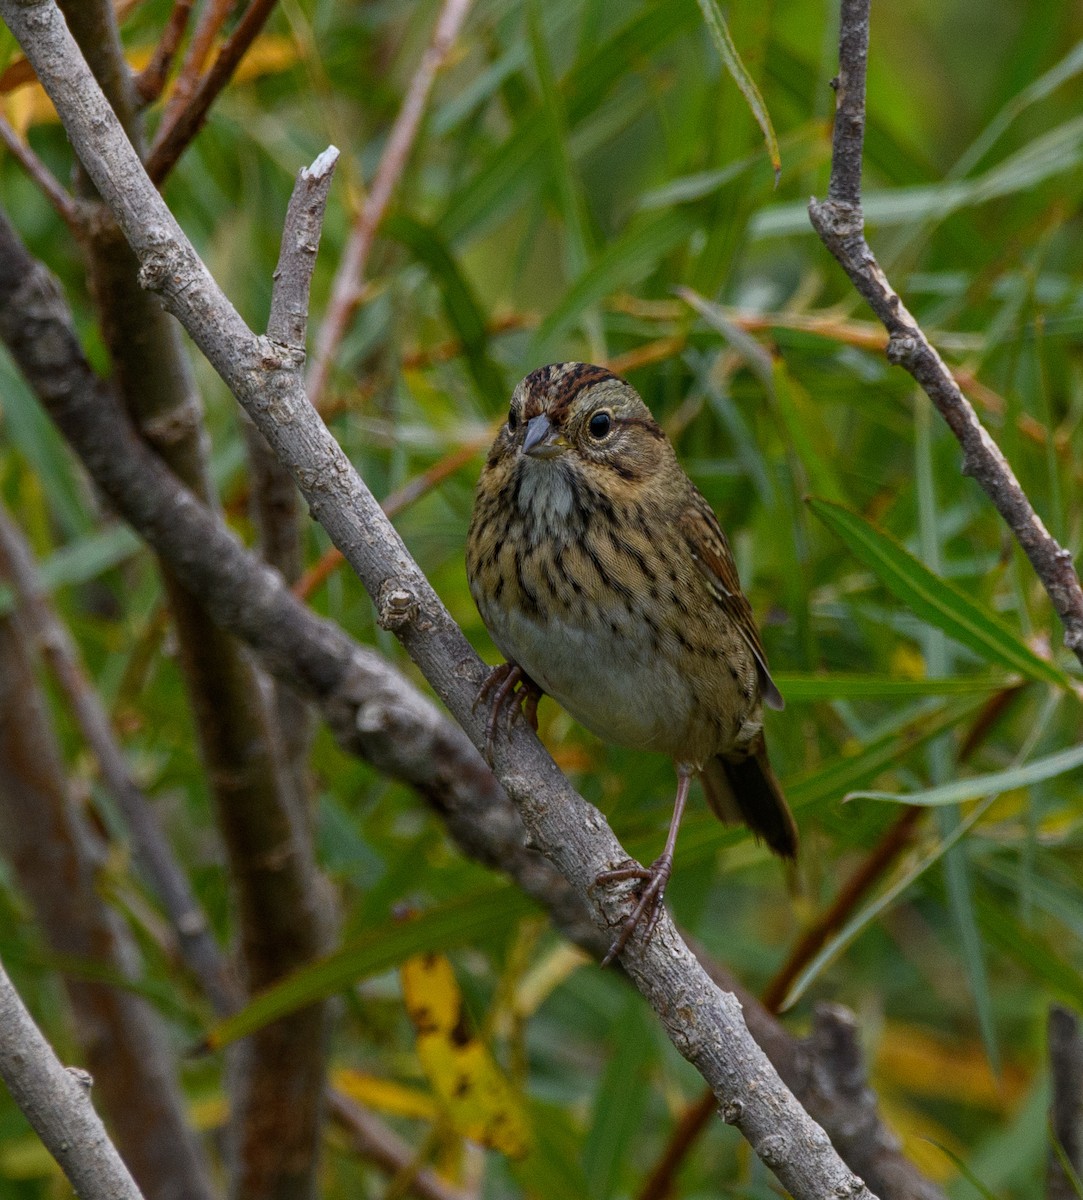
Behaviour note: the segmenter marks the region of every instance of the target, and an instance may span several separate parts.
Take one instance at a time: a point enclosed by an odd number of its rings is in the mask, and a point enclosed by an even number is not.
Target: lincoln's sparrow
[[[633,387],[601,367],[567,362],[536,369],[515,388],[507,421],[495,439],[478,485],[466,552],[470,588],[486,625],[508,662],[494,671],[481,694],[495,693],[488,729],[490,749],[502,711],[523,701],[533,724],[538,697],[547,692],[588,729],[607,741],[669,754],[679,774],[676,804],[664,851],[649,869],[631,866],[599,875],[599,883],[638,878],[645,883],[606,960],[619,954],[643,918],[648,938],[658,920],[691,776],[698,773],[711,806],[721,819],[742,819],[782,857],[796,855],[797,830],[768,762],[762,728],[762,703],[780,710],[784,703],[771,678],[751,607],[743,594],[727,539],[708,503],[683,471],[667,438]]]

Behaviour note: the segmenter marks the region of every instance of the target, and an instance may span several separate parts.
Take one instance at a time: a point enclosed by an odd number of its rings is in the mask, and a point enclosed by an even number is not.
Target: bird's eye
[[[509,411],[507,424],[510,432],[514,432],[517,429],[518,419],[516,411],[513,406]]]
[[[611,424],[611,415],[605,411],[599,411],[591,417],[588,427],[591,436],[597,439],[604,438],[610,430]]]

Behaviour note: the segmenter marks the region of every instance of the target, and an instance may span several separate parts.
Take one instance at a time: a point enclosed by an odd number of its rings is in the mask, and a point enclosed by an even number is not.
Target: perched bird
[[[660,914],[691,778],[698,774],[713,810],[724,820],[742,820],[778,854],[791,859],[798,848],[796,826],[766,757],[761,706],[782,709],[748,600],[742,592],[729,544],[710,506],[679,465],[673,447],[634,388],[602,367],[565,362],[538,368],[518,384],[477,486],[467,549],[469,585],[483,620],[507,662],[493,671],[478,697],[494,696],[487,729],[490,754],[502,712],[510,720],[521,704],[535,729],[538,697],[548,693],[584,726],[607,742],[669,754],[676,766],[679,787],[664,851],[650,868],[631,866],[599,874],[598,883],[642,879],[637,905],[622,925],[606,961],[618,956],[641,921],[649,939]]]

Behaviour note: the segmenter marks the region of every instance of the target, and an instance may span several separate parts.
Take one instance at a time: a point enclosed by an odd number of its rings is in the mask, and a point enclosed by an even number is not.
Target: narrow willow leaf
[[[935,807],[965,802],[996,793],[1000,794],[1051,779],[1083,766],[1083,746],[1076,746],[1010,769],[974,777],[911,793],[896,793],[876,791],[855,791],[848,794],[845,800],[864,799],[893,802],[922,807]]]
[[[143,550],[143,542],[126,526],[116,526],[106,531],[92,534],[70,543],[39,563],[40,576],[45,589],[51,593],[64,586],[89,582]],[[6,586],[0,588],[0,616],[12,611],[14,601],[11,589]]]
[[[390,922],[337,951],[301,969],[261,993],[237,1013],[213,1026],[199,1049],[217,1050],[280,1018],[355,984],[360,980],[399,965],[410,956],[475,942],[510,923],[533,908],[532,902],[516,889],[504,885],[435,908],[410,921]]]
[[[772,354],[751,334],[735,325],[721,308],[687,287],[676,287],[674,292],[691,307],[741,355],[769,395],[784,427],[787,439],[797,453],[812,489],[839,503],[844,495],[831,462],[835,456],[830,435],[821,417],[820,409],[793,378],[781,356]]]
[[[1058,1137],[1051,1121],[1049,1125],[1049,1134],[1052,1151],[1079,1200],[1083,1200],[1083,1182],[1066,1152]]]
[[[741,60],[717,0],[698,0],[705,20],[721,59],[743,95],[764,136],[767,151],[774,173],[776,188],[781,174],[781,159],[777,140],[769,114],[759,89]]]
[[[880,582],[919,617],[970,649],[984,659],[1020,673],[1028,678],[1071,688],[1071,680],[1060,668],[1036,655],[1008,625],[954,584],[934,574],[893,538],[857,514],[836,503],[809,497],[808,506],[846,545],[855,556],[876,575]]]
[[[494,405],[503,406],[509,389],[502,371],[489,354],[489,337],[483,312],[471,286],[460,270],[450,250],[436,230],[404,214],[393,215],[383,223],[383,232],[405,246],[428,268],[440,290],[448,320],[461,340],[469,368],[482,395]]]
[[[939,1149],[955,1166],[960,1173],[985,1200],[1000,1200],[997,1196],[987,1187],[980,1180],[970,1169],[957,1154],[942,1144],[931,1138],[924,1139]]]
[[[888,909],[910,886],[960,840],[985,814],[995,801],[992,796],[977,807],[961,821],[947,838],[943,839],[913,867],[907,871],[879,896],[856,914],[834,937],[829,940],[796,979],[779,1010],[784,1011],[796,1003],[819,974],[845,950],[880,914]]]
[[[849,699],[916,699],[927,696],[986,694],[1014,687],[1016,679],[1010,676],[996,675],[961,676],[931,679],[896,678],[885,676],[842,674],[819,675],[773,672],[773,677],[787,703],[818,700]]]
[[[874,780],[880,772],[896,766],[903,756],[923,746],[931,739],[949,730],[979,710],[985,702],[981,696],[969,696],[957,701],[934,703],[908,715],[898,726],[872,739],[852,754],[842,753],[785,786],[786,795],[794,807],[835,801],[865,782]]]

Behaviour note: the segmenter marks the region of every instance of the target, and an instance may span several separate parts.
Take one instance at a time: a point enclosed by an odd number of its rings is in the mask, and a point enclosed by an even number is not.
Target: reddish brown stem
[[[190,101],[171,118],[167,115],[150,151],[145,165],[148,175],[159,186],[203,125],[214,101],[228,84],[241,60],[263,28],[275,5],[275,0],[251,0],[236,28],[223,46],[211,67],[200,81]]]

